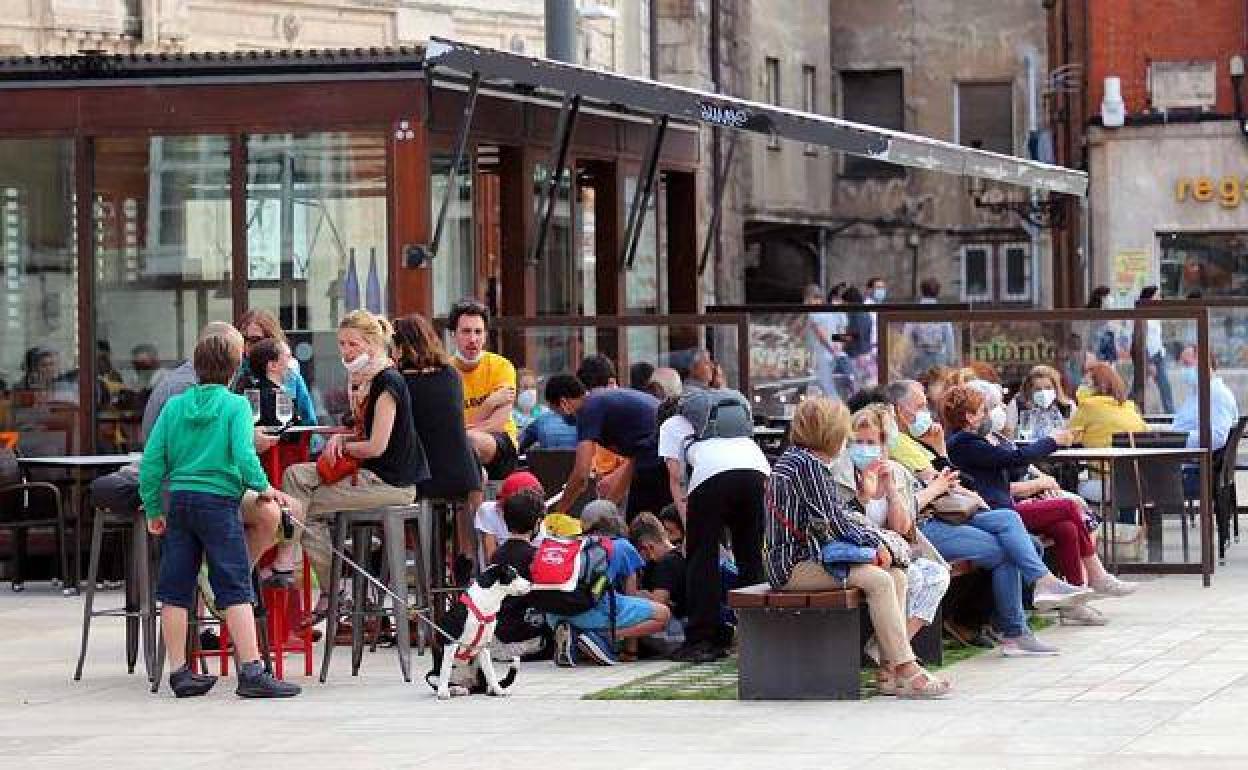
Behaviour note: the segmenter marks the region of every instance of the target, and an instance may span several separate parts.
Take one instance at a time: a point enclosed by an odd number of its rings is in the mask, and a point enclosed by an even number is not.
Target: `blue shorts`
[[[239,508],[240,499],[207,493],[190,491],[174,491],[170,496],[169,512],[166,517],[167,528],[162,540],[160,570],[156,598],[165,604],[191,609],[202,560],[207,560],[209,581],[213,590],[216,606],[221,609],[254,602],[249,560]]]
[[[617,593],[615,597],[616,616],[615,627],[619,629],[626,629],[654,619],[654,603],[641,597],[629,596]],[[566,618],[570,625],[579,630],[607,631],[610,627],[610,597],[603,597],[595,607],[577,615]]]

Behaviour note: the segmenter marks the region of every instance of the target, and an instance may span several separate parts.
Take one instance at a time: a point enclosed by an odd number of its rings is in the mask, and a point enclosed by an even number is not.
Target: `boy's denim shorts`
[[[162,547],[159,579],[156,596],[161,602],[188,609],[192,609],[197,579],[203,559],[207,560],[209,581],[213,590],[216,607],[223,609],[232,606],[252,603],[254,599],[251,580],[249,559],[239,507],[240,499],[194,491],[174,491],[171,495]]]

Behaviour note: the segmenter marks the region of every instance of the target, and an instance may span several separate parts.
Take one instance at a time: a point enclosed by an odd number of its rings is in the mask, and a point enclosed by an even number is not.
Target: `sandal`
[[[891,673],[887,673],[882,668],[877,672],[876,685],[878,694],[882,696],[895,696],[898,694],[896,681]]]
[[[896,681],[896,695],[901,698],[908,699],[939,699],[948,695],[951,689],[951,684],[947,681],[934,676],[920,666],[918,671],[909,677],[899,677]]]

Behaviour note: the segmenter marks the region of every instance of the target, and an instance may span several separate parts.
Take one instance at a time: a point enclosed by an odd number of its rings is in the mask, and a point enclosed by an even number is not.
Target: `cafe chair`
[[[1183,493],[1183,462],[1179,458],[1122,459],[1114,461],[1113,506],[1109,512],[1110,517],[1125,509],[1136,509],[1140,515],[1140,535],[1148,545],[1149,561],[1163,561],[1163,523],[1165,514],[1178,512],[1179,516],[1181,540],[1184,560],[1189,557],[1189,528],[1195,521],[1194,509]],[[1112,436],[1112,446],[1120,448],[1181,448],[1186,445],[1187,433],[1162,430],[1130,434],[1118,433]]]
[[[1217,518],[1218,546],[1219,559],[1224,563],[1226,548],[1231,539],[1233,523],[1235,540],[1238,541],[1238,507],[1235,483],[1236,469],[1238,462],[1238,449],[1248,422],[1248,417],[1240,417],[1231,429],[1225,447],[1214,454],[1214,481],[1212,498]]]
[[[47,482],[29,482],[23,473],[16,450],[9,448],[0,448],[0,533],[8,533],[11,543],[11,589],[16,592],[24,589],[24,570],[29,544],[30,530],[54,531],[56,539],[57,575],[63,583],[67,583],[68,554],[61,495],[56,486]]]

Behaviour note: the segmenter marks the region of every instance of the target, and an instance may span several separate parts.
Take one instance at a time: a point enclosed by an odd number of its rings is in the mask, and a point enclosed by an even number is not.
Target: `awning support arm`
[[[538,228],[528,264],[538,264],[543,255],[559,189],[566,166],[568,149],[582,99],[579,94],[565,94],[563,100],[552,146],[549,175],[539,200],[540,217],[538,223]]]
[[[654,131],[643,168],[641,181],[634,193],[627,222],[623,256],[620,262],[625,271],[632,268],[641,233],[648,208],[654,181],[657,175],[662,146],[670,118],[664,114],[654,117]]]
[[[433,238],[427,251],[429,258],[437,254],[452,196],[455,195],[457,177],[465,155],[481,78],[480,72],[474,72],[471,78],[457,135],[453,159],[447,174],[447,187],[439,208]]]
[[[711,219],[708,225],[707,233],[697,271],[699,277],[703,275],[713,249],[720,226],[724,197],[733,160],[740,136],[739,132],[731,132],[719,177],[716,181],[717,196],[713,204]]]

